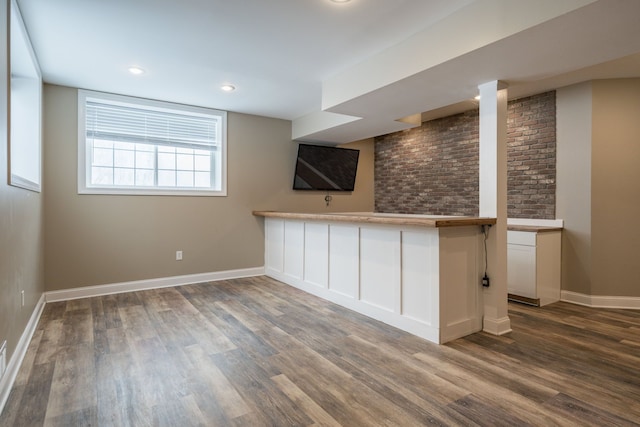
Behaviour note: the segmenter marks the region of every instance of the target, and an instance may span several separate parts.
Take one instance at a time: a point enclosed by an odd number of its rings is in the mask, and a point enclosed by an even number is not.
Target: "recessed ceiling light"
[[[129,66],[128,70],[131,74],[138,75],[144,74],[145,72],[142,68],[134,66],[130,67]]]
[[[234,86],[230,84],[226,84],[221,86],[221,90],[225,91],[226,92],[231,92],[235,90],[236,89],[235,86]]]

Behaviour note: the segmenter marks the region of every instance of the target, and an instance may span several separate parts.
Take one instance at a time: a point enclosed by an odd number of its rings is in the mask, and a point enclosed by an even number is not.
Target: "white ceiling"
[[[456,28],[455,37],[436,37],[454,30],[445,25],[481,7],[508,17],[513,8],[532,7],[530,0],[358,0],[340,4],[322,0],[18,0],[45,82],[292,120],[296,124],[313,122],[312,131],[302,132],[300,139],[334,142],[345,142],[397,130],[397,119],[413,114],[427,112],[423,117],[466,108],[479,83],[499,79],[510,84],[510,97],[530,94],[593,78],[640,76],[640,0],[561,0],[570,12],[558,11],[556,16],[492,38],[483,36],[490,23],[474,23],[466,28]],[[471,47],[434,64],[424,63],[405,76],[397,74],[407,64],[409,70],[415,61],[402,50],[418,40],[425,45],[417,54],[438,56],[433,46],[448,46],[452,38]],[[134,64],[147,72],[135,77],[126,70]],[[228,94],[219,89],[224,82],[235,85],[237,90]],[[541,4],[557,4],[559,0],[535,0]],[[316,115],[332,113],[336,116],[317,120]]]

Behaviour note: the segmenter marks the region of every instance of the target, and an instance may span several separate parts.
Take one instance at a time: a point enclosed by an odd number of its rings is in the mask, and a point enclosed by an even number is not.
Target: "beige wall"
[[[7,339],[8,346],[7,357],[11,357],[18,341],[44,289],[43,268],[43,247],[42,194],[14,187],[8,185],[8,166],[7,162],[8,144],[8,130],[7,117],[8,103],[7,90],[8,86],[6,25],[2,25],[0,33],[0,244],[0,344]],[[0,22],[7,23],[7,0],[0,0]],[[21,290],[25,290],[25,307],[21,306]]]
[[[593,265],[592,286],[592,295],[629,296],[640,296],[640,227],[637,222],[640,217],[640,79],[594,80],[593,85],[592,181],[592,261]]]
[[[556,217],[565,220],[562,243],[562,289],[585,294],[591,294],[591,150],[592,84],[588,82],[559,89],[556,92],[557,135],[556,155],[557,159]]]
[[[251,210],[324,211],[373,211],[373,144],[371,140],[350,144],[362,150],[355,191],[351,194],[334,194],[331,207],[325,207],[324,193],[292,191],[292,185],[297,144],[291,141],[291,125],[289,121],[232,113],[228,114],[228,197],[135,196],[77,195],[77,89],[45,84],[45,141],[44,170],[46,219],[45,270],[47,291],[148,279],[264,266],[264,242],[263,219],[252,216]],[[183,250],[184,260],[175,262],[175,250]]]
[[[565,220],[562,257],[562,290],[597,296],[640,297],[638,282],[640,275],[640,228],[636,225],[640,210],[640,79],[597,80],[557,90],[558,156],[557,217]]]

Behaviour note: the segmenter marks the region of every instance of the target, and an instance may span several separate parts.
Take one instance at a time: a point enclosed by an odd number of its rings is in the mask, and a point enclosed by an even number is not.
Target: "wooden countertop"
[[[496,218],[478,217],[435,216],[431,217],[424,215],[406,215],[375,213],[299,213],[268,211],[253,211],[253,215],[258,216],[275,218],[340,222],[383,224],[420,226],[427,227],[449,227],[479,225],[492,225],[496,223]]]
[[[563,227],[543,226],[538,226],[516,225],[508,225],[507,228],[510,231],[515,231],[534,232],[541,233],[545,232],[562,231]]]

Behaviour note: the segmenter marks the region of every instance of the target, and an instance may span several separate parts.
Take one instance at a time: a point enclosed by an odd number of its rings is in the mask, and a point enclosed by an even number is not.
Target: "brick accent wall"
[[[555,219],[556,169],[556,112],[555,91],[509,102],[507,123],[508,187],[508,217],[519,218]]]
[[[420,127],[375,138],[375,212],[452,215],[478,215],[479,196],[478,159],[479,111],[474,110],[424,123]],[[555,219],[555,91],[508,102],[507,140],[508,148],[508,216],[515,218]]]
[[[476,110],[423,123],[421,127],[382,136],[375,139],[375,208],[377,212],[450,215],[477,215],[479,201],[478,190],[478,111]]]

